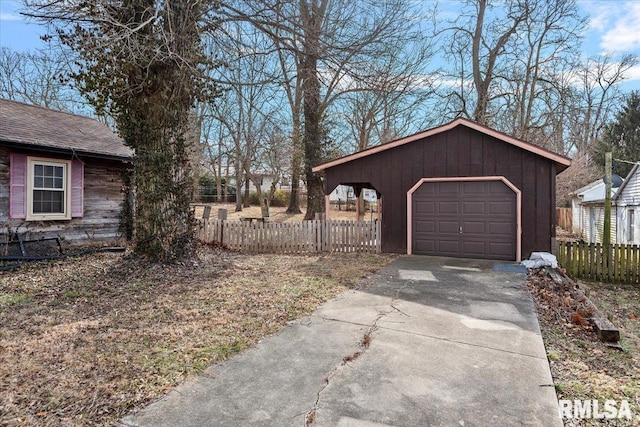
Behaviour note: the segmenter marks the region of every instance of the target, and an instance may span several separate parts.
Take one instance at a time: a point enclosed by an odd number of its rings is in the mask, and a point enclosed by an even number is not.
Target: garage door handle
[[[463,228],[461,225],[459,228],[459,234],[462,234],[463,232]]]

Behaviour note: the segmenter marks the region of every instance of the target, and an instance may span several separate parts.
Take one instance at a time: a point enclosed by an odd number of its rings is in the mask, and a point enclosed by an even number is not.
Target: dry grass
[[[320,304],[345,290],[390,261],[393,257],[380,255],[323,255],[319,256],[241,255],[203,247],[196,262],[179,266],[146,265],[120,254],[103,253],[60,261],[34,263],[9,273],[0,274],[0,425],[58,426],[109,425],[132,409],[150,402],[188,377],[252,345],[264,336],[275,332],[289,321],[309,313]]]
[[[210,205],[212,206],[211,214],[211,218],[217,218],[218,209],[227,209],[228,214],[227,218],[230,220],[238,220],[242,217],[262,217],[261,208],[258,206],[253,206],[246,208],[239,212],[235,212],[235,204],[221,204],[215,203]],[[270,220],[274,222],[281,222],[302,221],[304,217],[304,208],[302,214],[296,214],[294,215],[285,213],[286,207],[270,207]],[[336,220],[356,220],[356,215],[355,211],[345,211],[344,205],[341,211],[337,210],[334,205],[330,213],[330,218]],[[204,208],[202,204],[197,204],[195,207],[195,218],[201,218]],[[370,220],[372,216],[371,212],[366,212],[365,220]],[[377,214],[373,212],[373,219],[377,218]]]
[[[634,417],[640,416],[640,325],[638,319],[640,315],[640,289],[636,286],[627,286],[596,283],[586,284],[580,283],[581,289],[588,287],[587,296],[605,313],[615,326],[621,329],[623,351],[609,347],[598,340],[590,324],[583,321],[590,314],[584,311],[584,305],[570,287],[556,285],[548,276],[530,273],[528,286],[532,289],[558,399],[598,400],[603,407],[605,400],[628,401]],[[613,419],[609,420],[595,419],[565,419],[565,426],[615,425],[620,426],[638,426],[638,419]]]

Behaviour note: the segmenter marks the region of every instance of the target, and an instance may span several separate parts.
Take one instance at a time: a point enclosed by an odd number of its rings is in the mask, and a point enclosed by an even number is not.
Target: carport
[[[353,185],[354,189],[371,188],[376,190],[381,206],[379,218],[382,223],[382,251],[387,252],[486,259],[519,260],[534,251],[553,251],[555,236],[555,197],[556,175],[571,165],[568,158],[465,119],[456,119],[448,124],[403,138],[316,166],[312,171],[325,173],[325,195],[329,194],[340,184]]]

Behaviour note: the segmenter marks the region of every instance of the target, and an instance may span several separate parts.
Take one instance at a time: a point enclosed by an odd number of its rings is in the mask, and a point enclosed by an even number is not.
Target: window
[[[50,220],[66,220],[72,218],[84,217],[84,162],[76,158],[69,160],[28,156],[27,154],[14,152],[10,154],[9,187],[9,217],[13,219],[24,219],[33,221]]]
[[[628,239],[627,239],[629,243],[633,243],[635,240],[635,212],[633,209],[629,209],[628,212]]]
[[[70,219],[71,204],[70,185],[71,162],[62,160],[54,160],[29,157],[27,167],[27,220],[43,220]]]

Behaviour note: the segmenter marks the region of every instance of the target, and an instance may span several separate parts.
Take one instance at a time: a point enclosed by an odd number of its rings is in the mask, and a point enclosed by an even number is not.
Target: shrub
[[[269,204],[270,207],[284,207],[288,206],[288,194],[281,190],[276,190],[273,195]],[[250,205],[260,205],[260,203],[257,192],[255,191],[250,193]],[[267,193],[263,193],[263,197],[267,197]]]
[[[287,193],[281,190],[276,190],[273,195],[272,199],[271,200],[270,206],[277,207],[284,207],[288,206],[288,202]]]

